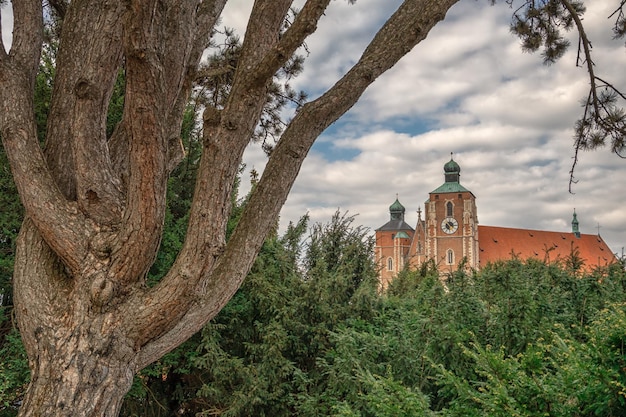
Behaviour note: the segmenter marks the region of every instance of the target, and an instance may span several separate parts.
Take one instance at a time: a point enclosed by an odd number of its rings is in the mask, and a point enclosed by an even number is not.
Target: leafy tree
[[[267,239],[251,272],[241,289],[210,325],[204,329],[201,353],[194,361],[201,370],[205,384],[200,390],[198,402],[204,404],[206,416],[218,412],[229,416],[264,415],[312,415],[302,401],[315,392],[324,377],[315,360],[330,348],[333,332],[345,321],[357,317],[363,320],[371,316],[378,298],[376,268],[371,256],[372,240],[366,237],[364,228],[351,225],[355,217],[336,213],[328,224],[314,224],[303,251],[300,243],[306,229],[307,217],[290,226],[283,237]],[[331,258],[337,261],[331,264],[324,261]]]
[[[290,12],[291,1],[255,2],[243,43],[232,43],[232,58],[226,62],[226,71],[203,72],[199,64],[226,0],[180,1],[112,1],[103,6],[99,1],[27,0],[13,2],[14,30],[10,51],[0,42],[0,135],[26,215],[18,237],[14,273],[14,297],[19,327],[33,375],[19,415],[117,415],[135,374],[188,339],[220,311],[241,284],[266,236],[275,229],[276,219],[304,159],[317,136],[358,101],[365,88],[422,40],[457,1],[405,0],[379,30],[358,61],[333,87],[316,99],[301,106],[289,124],[278,129],[279,110],[286,100],[300,101],[295,91],[277,88],[276,78],[297,72],[302,60],[294,55],[324,13],[330,0],[309,0],[294,17]],[[194,174],[196,191],[190,205],[171,210],[168,222],[187,222],[185,238],[169,270],[153,271],[161,279],[147,280],[162,241],[176,248],[181,236],[162,237],[167,216],[168,177],[183,157],[180,136],[190,96],[197,85],[208,85],[213,97],[202,104],[201,156]],[[276,145],[265,143],[270,158],[262,176],[231,230],[227,227],[233,211],[233,193],[244,149],[250,141],[281,135]],[[59,36],[48,70],[54,66],[52,88],[45,126],[35,111],[35,95],[44,42],[48,36]],[[623,135],[621,114],[610,97],[592,95],[596,124],[608,134]],[[563,0],[540,2],[550,14],[555,3],[562,4],[547,23],[578,22],[582,10]],[[359,276],[340,279],[327,264],[326,276],[336,279],[337,290],[356,288]],[[548,51],[559,31],[544,29]],[[320,288],[318,294],[331,299],[343,296]],[[540,9],[533,6],[523,13],[532,21]],[[593,142],[599,128],[581,130]],[[116,90],[124,92],[124,100],[111,100]],[[611,144],[614,151],[622,151],[619,139]],[[364,295],[356,289],[351,297]]]
[[[479,378],[472,380],[456,375],[444,369],[440,377],[448,386],[453,386],[458,396],[443,414],[447,416],[478,416],[482,415],[499,416],[612,416],[623,415],[626,410],[625,378],[623,368],[626,359],[624,344],[625,312],[623,304],[612,304],[605,310],[600,311],[593,323],[588,328],[589,339],[584,342],[569,339],[565,328],[558,326],[528,346],[523,353],[513,356],[506,355],[503,348],[474,344],[463,351],[472,360]]]
[[[262,114],[275,73],[293,65],[292,57],[324,13],[329,0],[309,1],[286,29],[284,23],[292,2],[255,3],[225,103],[204,108],[202,153],[185,241],[171,269],[155,286],[146,286],[146,274],[154,261],[164,228],[167,177],[180,159],[179,137],[186,103],[198,73],[198,64],[225,1],[181,2],[113,2],[104,9],[98,1],[47,2],[61,22],[60,39],[43,153],[39,145],[32,98],[44,33],[44,13],[41,1],[12,2],[15,30],[10,52],[0,44],[0,131],[11,169],[28,216],[21,229],[14,278],[18,322],[34,374],[20,415],[116,415],[134,374],[189,338],[223,307],[242,282],[266,235],[271,230],[303,159],[316,137],[356,102],[366,87],[423,39],[454,1],[432,3],[408,1],[388,20],[354,67],[327,93],[300,108],[271,153],[268,165],[226,245],[225,233],[232,206],[231,196],[243,151],[262,121]],[[120,69],[125,73],[123,114],[110,138],[105,129],[110,100]]]

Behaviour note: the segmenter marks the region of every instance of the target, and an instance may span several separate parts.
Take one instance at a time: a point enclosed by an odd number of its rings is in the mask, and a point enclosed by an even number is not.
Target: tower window
[[[453,205],[451,202],[447,202],[446,205],[446,216],[448,217],[452,217],[453,215]]]
[[[454,264],[454,251],[451,249],[450,248],[447,252],[447,264],[451,265]]]
[[[387,270],[389,271],[393,271],[393,260],[390,256],[387,261]]]

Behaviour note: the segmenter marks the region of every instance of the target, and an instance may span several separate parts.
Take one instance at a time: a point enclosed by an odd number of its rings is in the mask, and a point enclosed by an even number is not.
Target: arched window
[[[447,264],[451,265],[454,264],[454,252],[452,249],[448,249],[447,254]]]
[[[393,271],[393,260],[390,256],[387,261],[387,270],[389,271]]]
[[[448,217],[452,217],[453,215],[453,206],[452,202],[447,202],[446,205],[446,216]]]

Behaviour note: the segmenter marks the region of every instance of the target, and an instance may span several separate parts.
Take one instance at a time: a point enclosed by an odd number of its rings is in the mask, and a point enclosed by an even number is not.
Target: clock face
[[[451,217],[447,217],[442,221],[441,226],[443,232],[447,234],[451,234],[457,231],[458,227],[458,223],[457,220]]]

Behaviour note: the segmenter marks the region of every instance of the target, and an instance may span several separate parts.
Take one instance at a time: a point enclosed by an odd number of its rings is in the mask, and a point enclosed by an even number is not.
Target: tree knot
[[[92,100],[97,98],[98,94],[98,88],[86,79],[82,78],[75,84],[74,92],[79,99],[90,99]]]
[[[90,292],[91,300],[94,306],[101,309],[107,305],[112,299],[114,295],[114,283],[110,280],[106,279],[103,275],[98,275],[93,281],[91,285]]]

